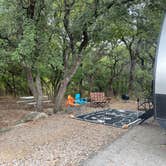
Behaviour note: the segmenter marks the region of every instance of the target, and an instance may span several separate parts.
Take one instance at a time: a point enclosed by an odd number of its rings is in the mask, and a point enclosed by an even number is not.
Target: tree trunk
[[[16,85],[15,82],[15,78],[14,74],[12,74],[12,78],[13,90],[14,97],[18,96],[17,95]]]
[[[36,86],[37,92],[36,107],[37,111],[41,112],[43,109],[42,100],[43,96],[42,89],[41,81],[39,72],[38,71],[36,78]]]
[[[67,86],[69,82],[69,78],[68,77],[63,80],[62,81],[60,87],[58,91],[58,93],[55,98],[54,113],[58,112],[58,111],[62,110],[62,106],[61,108],[62,104],[63,98],[66,91]]]
[[[81,95],[81,97],[83,93],[82,89],[83,91],[83,79],[81,78],[79,82],[79,92]]]
[[[112,84],[113,81],[111,79],[109,82],[108,92],[107,90],[107,96],[113,96],[114,94]]]
[[[36,80],[36,86],[35,84],[32,73],[31,69],[28,67],[26,69],[27,75],[28,85],[30,89],[30,90],[34,97],[36,102],[36,110],[41,112],[43,108],[42,103],[42,96],[43,98],[42,90],[41,81],[39,73],[37,73]]]
[[[92,76],[88,76],[88,80],[89,84],[88,94],[90,95],[91,92],[93,92],[93,87],[94,85],[93,86],[94,82],[93,74]]]
[[[134,86],[133,88],[134,80],[134,74],[136,62],[136,57],[134,52],[132,51],[130,51],[130,62],[129,75],[129,79],[128,90],[131,95],[133,91],[133,90]]]
[[[37,92],[33,78],[31,69],[27,67],[26,69],[27,77],[28,85],[32,94],[36,100],[37,96]]]
[[[63,80],[61,82],[60,87],[57,94],[55,98],[54,109],[54,113],[58,112],[58,111],[62,110],[62,102],[64,95],[66,91],[66,89],[69,83],[76,72],[81,62],[81,59],[79,58],[76,63],[68,74],[67,73],[63,74],[65,75]]]

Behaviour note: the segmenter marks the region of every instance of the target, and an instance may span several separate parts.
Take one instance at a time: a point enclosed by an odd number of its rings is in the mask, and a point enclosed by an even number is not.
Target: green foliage
[[[35,49],[35,27],[32,21],[31,22],[27,21],[26,20],[24,25],[23,26],[23,30],[24,28],[22,38],[16,49],[13,53],[12,56],[12,60],[14,60],[20,62],[28,63],[30,65],[32,62],[33,57]]]
[[[12,93],[15,86],[17,94],[29,93],[27,89],[26,74],[24,70],[25,67],[30,67],[34,77],[39,70],[43,83],[43,89],[51,93],[56,93],[59,88],[60,81],[69,73],[77,60],[81,55],[81,64],[69,85],[67,92],[73,94],[80,91],[87,96],[90,91],[104,91],[109,95],[120,95],[129,91],[128,87],[129,81],[131,59],[130,50],[133,54],[137,52],[135,59],[134,79],[133,84],[135,96],[147,95],[150,91],[153,69],[156,46],[164,11],[165,0],[153,1],[132,1],[128,3],[121,0],[117,1],[109,1],[77,0],[72,6],[71,1],[67,1],[71,10],[66,17],[68,20],[68,28],[65,27],[65,6],[63,0],[47,0],[36,1],[33,17],[29,17],[27,9],[28,5],[27,1],[15,0],[0,0],[0,91],[6,89]],[[87,31],[88,43],[79,56],[80,46],[84,39],[83,32]],[[131,51],[129,47],[131,43]]]

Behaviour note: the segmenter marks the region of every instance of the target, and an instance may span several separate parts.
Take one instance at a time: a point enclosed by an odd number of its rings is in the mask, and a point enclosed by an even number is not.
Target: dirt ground
[[[44,166],[48,165],[53,166],[77,166],[82,161],[86,159],[91,155],[97,152],[125,133],[127,130],[112,127],[103,125],[89,123],[73,119],[69,116],[69,112],[65,113],[60,113],[50,116],[44,120],[40,120],[33,122],[29,122],[15,127],[11,130],[7,132],[0,133],[0,165],[4,166],[25,165]],[[31,111],[21,107],[17,104],[15,99],[4,98],[0,98],[0,128],[8,127],[12,125],[24,115]],[[136,110],[137,107],[136,102],[132,101],[126,102],[120,101],[113,99],[108,107],[113,108],[132,110]],[[95,111],[102,108],[96,108],[84,107],[83,112],[81,113]]]
[[[18,120],[23,116],[28,113],[28,110],[23,109],[21,106],[16,103],[17,101],[18,100],[11,97],[0,97],[0,128],[6,127],[14,125],[14,123]]]
[[[14,125],[16,121],[17,121],[22,117],[31,111],[33,111],[32,109],[28,109],[23,105],[17,104],[17,99],[10,97],[0,97],[0,129],[4,127],[8,127]],[[112,99],[110,105],[109,103],[109,108],[121,109],[128,110],[135,110],[137,109],[137,105],[135,101],[131,101],[125,102],[120,100],[114,99]],[[102,109],[100,108],[92,108],[89,107],[85,108],[83,113],[86,112],[96,111]]]

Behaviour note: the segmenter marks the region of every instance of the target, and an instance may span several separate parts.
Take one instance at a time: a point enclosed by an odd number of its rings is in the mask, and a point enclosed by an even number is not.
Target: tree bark
[[[134,74],[136,62],[135,56],[131,53],[130,56],[130,62],[129,75],[129,82],[128,89],[129,93],[132,93],[133,87],[134,78]]]
[[[14,74],[12,74],[12,78],[13,90],[14,97],[18,96],[17,95],[16,91],[18,91],[16,89],[15,78]]]
[[[68,34],[69,40],[69,41],[65,39],[64,41],[67,41],[69,45],[68,44],[68,48],[65,48],[64,53],[64,64],[65,70],[63,79],[61,82],[60,87],[57,94],[55,98],[54,109],[55,114],[57,111],[62,110],[62,102],[67,86],[76,72],[81,62],[81,57],[82,50],[86,48],[89,40],[88,35],[87,27],[87,23],[86,22],[82,28],[82,38],[80,44],[78,48],[78,51],[75,50],[77,50],[74,43],[75,43],[74,35],[70,29],[70,12],[75,2],[75,0],[74,0],[70,3],[66,0],[64,2],[64,16],[63,23],[67,36]],[[70,70],[69,68],[69,63],[68,65],[69,55],[69,51],[68,53],[65,51],[70,50],[71,55],[72,53],[73,61],[74,61],[72,66]]]
[[[81,95],[81,97],[83,93],[82,89],[83,91],[83,79],[81,78],[79,82],[79,92]]]
[[[41,112],[43,109],[42,100],[43,96],[42,89],[41,81],[39,72],[38,71],[36,78],[36,86],[37,92],[36,107],[37,111]]]
[[[27,76],[28,84],[29,87],[31,92],[35,99],[36,103],[36,110],[40,112],[43,110],[42,102],[42,98],[43,96],[41,82],[40,75],[41,74],[37,73],[36,78],[36,84],[35,84],[32,73],[31,69],[28,67],[26,67]]]
[[[135,69],[137,58],[139,54],[139,51],[138,46],[134,49],[136,50],[129,50],[130,54],[130,66],[129,81],[128,90],[130,94],[132,94],[134,89],[133,85],[135,80],[134,75]]]
[[[137,56],[139,53],[139,47],[138,47],[140,42],[142,41],[140,40],[138,41],[136,47],[132,48],[134,44],[135,36],[133,36],[131,41],[128,43],[127,40],[126,41],[124,37],[122,37],[122,40],[126,46],[127,50],[128,48],[130,58],[130,62],[129,73],[129,80],[128,89],[128,93],[132,95],[133,90],[134,86],[133,88],[134,80],[134,73],[136,64]]]
[[[55,98],[54,110],[54,114],[55,113],[59,111],[62,110],[62,106],[61,108],[62,104],[63,98],[66,91],[67,86],[69,82],[69,78],[67,76],[65,79],[61,81],[61,83],[60,87],[58,91],[58,93]]]
[[[26,67],[27,78],[28,84],[29,87],[31,92],[35,99],[37,98],[37,92],[34,81],[31,69],[28,67]]]
[[[108,86],[107,96],[114,96],[114,93],[112,85],[113,81],[113,79],[112,77],[109,81],[109,88]]]
[[[88,77],[88,81],[89,85],[88,93],[90,96],[90,94],[93,90],[93,86],[94,80],[93,75],[89,75]]]
[[[64,75],[64,78],[61,82],[60,87],[57,94],[55,98],[54,110],[54,114],[55,113],[63,109],[62,107],[62,103],[64,95],[66,91],[66,89],[69,83],[76,72],[78,68],[79,67],[81,62],[81,58],[79,58],[76,63],[68,74],[67,75],[67,71]]]

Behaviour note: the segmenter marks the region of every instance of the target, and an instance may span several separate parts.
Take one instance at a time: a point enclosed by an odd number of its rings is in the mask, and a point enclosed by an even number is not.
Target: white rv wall
[[[155,94],[166,94],[166,16],[165,14],[164,22],[163,24],[161,33],[160,38],[158,50],[157,60],[155,75]]]

